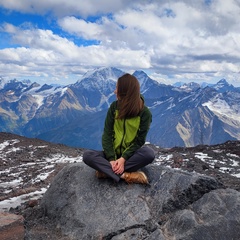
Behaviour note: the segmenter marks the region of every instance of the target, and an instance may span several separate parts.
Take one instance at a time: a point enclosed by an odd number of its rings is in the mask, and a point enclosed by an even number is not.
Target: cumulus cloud
[[[97,0],[79,1],[71,0],[65,1],[67,0],[50,0],[46,1],[26,0],[14,0],[8,1],[4,0],[0,0],[0,5],[7,9],[12,10],[19,11],[25,13],[33,13],[44,14],[50,11],[57,16],[79,15],[80,16],[86,17],[90,15],[100,14],[104,14],[122,9],[130,5],[132,5],[131,1],[125,0],[100,0],[102,1]]]
[[[10,1],[0,0],[0,5],[6,9],[30,13],[46,14],[53,13],[61,33],[48,29],[40,29],[32,27],[23,27],[8,23],[2,24],[1,31],[9,35],[14,43],[20,47],[14,48],[8,48],[0,50],[0,59],[3,65],[0,69],[4,71],[5,64],[10,63],[18,66],[25,65],[26,70],[31,72],[31,68],[36,74],[39,65],[39,73],[43,71],[50,75],[56,75],[60,72],[73,74],[81,72],[90,67],[107,66],[113,66],[125,69],[149,69],[154,76],[167,79],[198,80],[210,80],[224,77],[231,81],[239,81],[240,61],[240,34],[239,30],[240,6],[239,0],[220,0],[190,1],[186,0],[178,1],[170,0],[160,1],[154,0],[148,1],[106,0],[102,1],[92,0],[81,2],[60,0],[38,1],[31,0],[25,1],[14,0]],[[91,40],[91,44],[82,44]]]
[[[18,72],[19,76],[21,76],[21,72],[28,76],[34,75],[35,76],[53,76],[55,79],[58,75],[63,76],[70,74],[82,74],[91,66],[108,66],[112,64],[121,67],[138,68],[139,66],[143,68],[149,68],[150,64],[149,63],[150,59],[143,50],[135,51],[128,49],[121,49],[115,50],[107,48],[104,46],[89,46],[87,47],[75,45],[73,42],[54,34],[51,30],[31,29],[21,29],[9,24],[5,24],[4,28],[6,32],[11,33],[13,41],[23,46],[22,47],[1,49],[0,52],[0,61],[2,64],[0,65],[1,73],[5,73],[8,74],[14,71]],[[17,74],[11,74],[11,76],[17,77]],[[136,58],[139,60],[136,62]]]
[[[96,24],[98,23],[87,22],[82,19],[78,19],[74,17],[70,16],[59,20],[59,24],[63,29],[64,30],[70,33],[81,37],[85,39],[100,39],[103,34],[103,30],[101,26],[102,25]]]

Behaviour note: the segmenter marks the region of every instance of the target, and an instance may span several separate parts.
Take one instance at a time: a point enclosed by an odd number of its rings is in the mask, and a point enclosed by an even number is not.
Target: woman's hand
[[[124,172],[124,168],[125,160],[123,157],[120,157],[120,158],[114,161],[110,161],[110,163],[115,174],[122,174]]]

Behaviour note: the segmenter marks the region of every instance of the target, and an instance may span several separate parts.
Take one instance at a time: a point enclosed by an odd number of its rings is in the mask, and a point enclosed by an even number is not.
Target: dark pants
[[[120,176],[114,173],[112,169],[112,167],[110,163],[105,157],[105,155],[103,151],[90,150],[86,150],[83,155],[83,162],[94,169],[104,173],[108,176],[115,180],[117,182],[119,182],[120,178]],[[153,161],[155,157],[154,152],[151,148],[144,146],[136,151],[133,156],[130,157],[125,163],[124,167],[124,171],[129,172],[133,172],[153,162]]]

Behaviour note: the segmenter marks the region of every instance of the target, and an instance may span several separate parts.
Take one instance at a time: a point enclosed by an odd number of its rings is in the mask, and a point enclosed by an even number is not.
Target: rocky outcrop
[[[230,189],[218,189],[204,195],[202,198],[195,202],[187,208],[183,210],[177,212],[161,227],[164,233],[170,237],[166,239],[190,239],[194,240],[201,239],[209,239],[228,240],[230,239],[235,240],[240,239],[240,192]]]
[[[163,240],[176,239],[192,239],[196,240],[205,239],[240,239],[240,192],[230,189],[223,189],[220,183],[213,178],[198,174],[175,170],[152,164],[143,169],[150,179],[150,184],[146,186],[135,184],[129,185],[123,181],[117,184],[110,179],[99,180],[94,176],[95,171],[82,163],[77,163],[68,165],[57,175],[42,199],[41,208],[46,216],[57,229],[61,231],[64,236],[70,239],[110,239],[114,240],[127,239],[159,239]]]

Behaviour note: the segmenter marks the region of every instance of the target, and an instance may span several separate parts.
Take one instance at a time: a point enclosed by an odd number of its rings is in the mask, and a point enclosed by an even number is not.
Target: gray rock
[[[194,173],[179,171],[152,164],[143,169],[148,176],[150,181],[150,185],[128,184],[123,181],[117,184],[110,179],[97,179],[95,176],[95,171],[82,163],[78,163],[68,165],[56,176],[43,198],[41,203],[41,207],[44,211],[46,216],[67,236],[72,239],[110,239],[115,240],[126,239],[145,239],[150,240],[157,239],[161,240],[176,239],[222,239],[216,230],[219,226],[227,231],[231,231],[233,225],[237,231],[240,232],[239,225],[240,220],[239,207],[239,196],[237,191],[229,190],[214,190],[222,187],[221,184],[213,178]],[[214,201],[216,210],[211,211]],[[231,240],[240,233],[235,233],[235,235],[226,235],[232,236]],[[234,206],[234,211],[230,210],[230,206]],[[218,200],[222,204],[217,204],[216,199]],[[206,236],[209,238],[201,238],[201,236]],[[229,207],[224,203],[230,203]],[[231,213],[235,216],[230,218]],[[202,220],[205,224],[200,224]],[[220,215],[221,219],[217,220]]]
[[[236,240],[240,239],[240,194],[238,191],[230,189],[218,189],[206,194],[200,199],[192,204],[189,208],[176,212],[172,218],[166,222],[162,228],[163,232],[168,233],[168,237],[172,239],[185,239],[200,240],[207,239],[230,240],[228,239]]]

